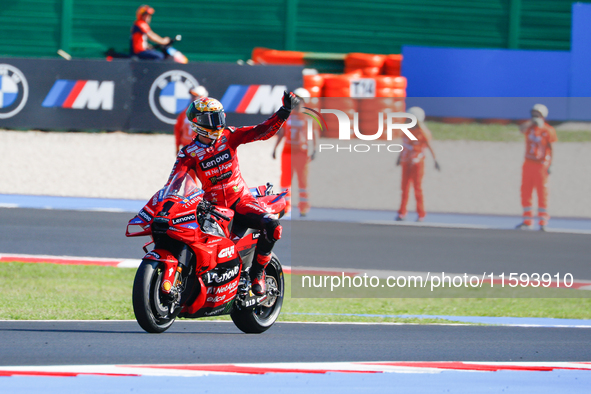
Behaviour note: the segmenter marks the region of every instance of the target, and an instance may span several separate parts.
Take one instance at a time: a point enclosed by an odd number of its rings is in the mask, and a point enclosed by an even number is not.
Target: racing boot
[[[256,262],[254,262],[250,270],[250,277],[252,284],[251,288],[253,293],[257,296],[261,296],[266,294],[266,285],[265,268],[271,259],[271,254],[267,255],[268,256],[258,255],[256,257]]]

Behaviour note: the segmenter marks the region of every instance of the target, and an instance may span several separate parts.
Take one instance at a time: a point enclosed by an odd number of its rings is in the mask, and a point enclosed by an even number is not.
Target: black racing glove
[[[284,121],[288,119],[292,110],[297,107],[301,100],[292,92],[284,91],[284,95],[282,100],[284,105],[277,111],[277,115]]]

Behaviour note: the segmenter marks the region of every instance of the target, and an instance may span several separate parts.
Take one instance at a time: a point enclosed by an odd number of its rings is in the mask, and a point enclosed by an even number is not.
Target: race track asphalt
[[[492,326],[319,324],[278,323],[262,335],[243,335],[231,322],[177,321],[167,333],[159,335],[147,334],[133,321],[68,322],[0,321],[0,365],[208,363],[358,361],[591,361],[591,330],[575,328],[496,327]],[[511,271],[570,270],[577,279],[591,279],[591,267],[588,263],[589,250],[588,235],[553,234],[500,230],[474,230],[371,225],[350,223],[284,221],[284,236],[275,249],[284,264],[323,267],[340,267],[419,271],[476,272],[511,269]],[[141,258],[145,238],[129,239],[124,236],[125,227],[132,214],[122,213],[1,208],[0,213],[0,253],[14,253],[126,258]]]
[[[385,226],[368,224],[301,221],[282,221],[284,228],[283,238],[275,245],[275,251],[284,265],[315,267],[327,267],[430,272],[440,271],[473,274],[510,272],[571,273],[576,280],[591,280],[591,264],[587,263],[591,250],[590,235],[490,229],[486,230],[399,226]],[[144,255],[141,248],[148,237],[126,238],[124,234],[127,222],[134,215],[126,213],[0,208],[0,253],[37,254],[139,259]]]
[[[178,321],[164,334],[146,334],[135,321],[54,322],[0,321],[0,365],[38,365],[216,363],[282,362],[382,361],[591,361],[591,329],[472,326],[324,324],[278,323],[266,332],[258,335],[241,333],[231,322]]]

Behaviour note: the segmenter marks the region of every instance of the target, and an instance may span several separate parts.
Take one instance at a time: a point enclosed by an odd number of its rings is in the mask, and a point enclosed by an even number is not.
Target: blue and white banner
[[[228,107],[228,124],[238,126],[259,123],[280,106],[283,89],[293,90],[302,85],[301,67],[283,66],[243,66],[235,64],[218,64],[208,63],[182,64],[162,62],[83,60],[0,58],[0,128],[55,130],[106,130],[171,132],[179,114],[184,111],[192,100],[189,91],[200,85],[204,86],[212,97],[227,101],[230,97],[237,104]],[[236,95],[238,85],[242,94]]]

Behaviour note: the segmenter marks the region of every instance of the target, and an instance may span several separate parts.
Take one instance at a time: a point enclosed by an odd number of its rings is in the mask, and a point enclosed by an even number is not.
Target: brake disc
[[[277,283],[276,279],[274,277],[270,276],[266,276],[267,297],[261,304],[262,306],[267,307],[272,307],[275,303],[277,299],[277,294],[279,294]]]

